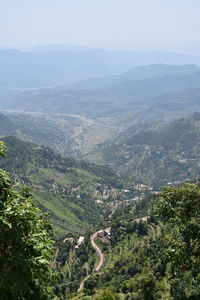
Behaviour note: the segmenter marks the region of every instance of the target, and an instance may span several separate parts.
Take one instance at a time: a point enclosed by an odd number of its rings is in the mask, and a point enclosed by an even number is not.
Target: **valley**
[[[55,237],[61,238],[68,233],[72,233],[76,235],[84,233],[101,219],[103,219],[104,215],[112,209],[113,202],[142,195],[142,193],[146,192],[145,187],[139,187],[134,182],[130,182],[104,167],[87,162],[76,160],[72,158],[65,158],[46,147],[36,145],[29,142],[24,142],[14,137],[2,138],[6,144],[7,150],[7,158],[0,158],[0,166],[4,169],[12,174],[12,179],[15,186],[24,185],[28,185],[31,189],[41,208],[50,213],[52,218]]]
[[[200,78],[200,68],[194,65],[175,65],[154,64],[135,67],[129,70],[124,67],[119,73],[99,72],[97,77],[89,78],[83,73],[57,85],[58,78],[50,76],[47,80],[51,86],[45,89],[43,79],[34,87],[23,85],[13,86],[7,81],[8,87],[0,87],[0,135],[7,148],[7,157],[0,158],[0,167],[11,175],[12,188],[19,194],[25,185],[43,213],[47,213],[51,219],[51,237],[54,242],[54,257],[50,264],[58,279],[53,288],[58,299],[88,300],[93,299],[125,300],[134,299],[188,300],[186,286],[193,298],[197,290],[198,280],[194,263],[187,254],[188,241],[185,232],[189,233],[190,227],[195,237],[198,224],[196,213],[190,220],[184,210],[181,218],[178,209],[182,211],[186,198],[189,204],[188,209],[195,210],[191,201],[199,194],[200,148],[200,94],[199,90]],[[172,206],[176,207],[171,213],[182,219],[175,224],[171,224],[171,218],[166,213]],[[198,260],[196,240],[189,236],[196,249],[190,249]],[[183,253],[187,266],[179,257],[179,251]],[[174,204],[173,199],[177,194],[180,200]],[[166,199],[173,201],[169,207]],[[183,220],[184,228],[183,232],[180,225]],[[168,262],[168,255],[173,258]],[[182,280],[188,283],[181,285]],[[175,231],[171,230],[174,225]]]
[[[200,300],[200,35],[200,1],[194,0],[161,1],[156,0],[128,1],[38,0],[0,1],[0,300]]]
[[[153,65],[137,67],[119,75],[106,76],[82,81],[72,85],[46,89],[42,88],[28,89],[16,89],[14,88],[0,89],[0,111],[11,118],[19,132],[17,133],[19,137],[39,144],[51,147],[64,155],[85,158],[91,157],[89,153],[93,151],[97,145],[103,143],[133,125],[155,122],[169,122],[179,118],[185,117],[196,111],[200,111],[199,96],[200,73],[199,67],[192,65],[185,65],[181,66],[157,64]]]
[[[8,131],[8,135],[14,131],[17,137],[50,147],[58,152],[68,156],[78,157],[89,152],[98,144],[103,142],[121,130],[119,127],[106,124],[101,120],[90,119],[83,115],[75,114],[47,113],[41,113],[29,111],[24,111],[8,109],[1,109],[0,111],[8,116],[15,123],[14,130]]]

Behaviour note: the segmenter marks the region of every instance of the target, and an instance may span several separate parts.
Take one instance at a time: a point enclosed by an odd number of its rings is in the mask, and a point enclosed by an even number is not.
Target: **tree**
[[[49,221],[47,215],[43,214],[37,207],[30,191],[26,186],[18,190],[12,187],[8,173],[0,169],[0,268],[1,272],[0,279],[0,283],[1,299],[8,299],[12,300],[25,299],[25,300],[32,299],[43,300],[55,298],[50,285],[53,281],[51,264],[53,253],[53,242],[51,238]],[[0,154],[5,156],[5,147],[4,143],[0,142]]]
[[[200,299],[200,275],[200,228],[200,187],[196,184],[185,184],[180,186],[171,188],[165,188],[158,202],[157,209],[158,214],[163,217],[166,222],[165,249],[163,254],[165,261],[170,263],[175,277],[171,282],[171,286],[172,294],[176,300],[180,299],[183,300],[188,299],[195,300]]]
[[[94,278],[90,278],[85,282],[84,287],[84,293],[88,295],[92,295],[94,294],[94,290],[97,284],[97,277],[92,277]]]
[[[116,295],[113,291],[106,289],[108,290],[104,290],[100,296],[98,296],[98,299],[101,300],[114,300],[118,299]]]
[[[152,300],[157,299],[155,296],[156,284],[156,280],[153,274],[151,273],[148,273],[144,274],[139,274],[132,278],[127,281],[126,286],[126,290],[131,293],[131,299],[138,300],[136,299],[147,300]]]
[[[199,236],[200,228],[200,187],[195,184],[186,184],[181,186],[172,188],[165,188],[159,200],[157,207],[157,212],[160,216],[164,217],[168,224],[168,230],[170,234],[170,241],[171,245],[168,250],[168,253],[170,257],[170,261],[173,261],[177,268],[185,268],[185,270],[191,269],[192,266],[196,266],[194,267],[200,266],[200,240]],[[197,273],[199,273],[199,268]]]

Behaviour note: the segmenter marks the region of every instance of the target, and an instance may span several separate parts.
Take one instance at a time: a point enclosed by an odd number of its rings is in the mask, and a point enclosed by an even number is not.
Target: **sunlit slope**
[[[13,180],[15,184],[21,183],[30,186],[37,198],[40,206],[52,215],[55,234],[61,235],[70,232],[78,233],[83,232],[90,226],[100,219],[103,211],[104,205],[100,208],[94,201],[98,199],[106,200],[105,194],[112,198],[112,191],[120,193],[122,185],[117,176],[106,168],[100,167],[93,164],[83,162],[79,162],[72,159],[66,159],[54,153],[51,149],[35,145],[27,142],[23,142],[13,137],[3,138],[6,143],[8,151],[8,157],[0,160],[0,166],[13,174]]]
[[[200,114],[195,112],[191,117],[180,119],[170,123],[152,123],[140,124],[132,126],[111,140],[98,146],[87,158],[96,162],[107,165],[115,169],[120,173],[135,177],[146,183],[156,185],[160,185],[182,181],[192,180],[198,178],[200,173]]]

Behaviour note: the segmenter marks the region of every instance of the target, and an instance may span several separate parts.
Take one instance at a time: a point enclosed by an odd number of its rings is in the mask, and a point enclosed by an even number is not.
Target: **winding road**
[[[105,259],[104,255],[101,251],[99,247],[96,243],[95,240],[98,236],[97,237],[98,232],[95,232],[91,237],[91,244],[94,249],[96,252],[99,258],[99,262],[96,268],[95,269],[96,272],[98,272],[102,267],[104,263],[104,259]]]
[[[98,264],[94,270],[96,272],[100,271],[100,270],[102,267],[104,263],[105,257],[98,245],[96,244],[95,240],[98,236],[98,231],[94,233],[90,238],[91,245],[96,252],[96,253],[98,256],[99,260]],[[91,274],[90,274],[82,280],[79,287],[78,292],[79,292],[83,289],[84,285],[85,282],[90,278]]]

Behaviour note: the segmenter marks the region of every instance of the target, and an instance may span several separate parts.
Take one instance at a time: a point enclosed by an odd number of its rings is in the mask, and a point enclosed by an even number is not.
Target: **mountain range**
[[[96,299],[100,300],[131,299],[166,299],[195,300],[199,299],[199,210],[200,129],[200,57],[168,53],[149,52],[141,53],[66,48],[49,46],[33,49],[27,52],[11,50],[0,50],[0,133],[0,137],[6,143],[7,157],[0,157],[0,167],[10,173],[13,186],[13,199],[18,195],[17,191],[25,185],[29,187],[40,208],[51,215],[56,250],[52,266],[58,279],[54,286],[55,293],[63,299]],[[11,221],[13,211],[2,202],[5,214]],[[3,219],[6,230],[15,233],[11,225]],[[5,187],[8,179],[7,175],[1,170]],[[8,262],[10,259],[10,250],[7,246]],[[7,192],[7,203],[11,203]],[[166,185],[161,195],[159,199],[160,191]],[[22,208],[22,214],[27,212]]]
[[[97,76],[102,76],[121,73],[136,66],[162,63],[167,64],[176,64],[180,65],[187,64],[193,64],[200,65],[200,56],[182,54],[180,53],[152,51],[153,52],[138,52],[96,49],[87,49],[68,47],[56,47],[50,46],[48,47],[37,47],[28,51],[21,51],[13,49],[0,49],[0,87],[30,88],[43,87],[53,87],[73,83],[85,79]]]
[[[0,94],[0,108],[21,111],[67,114],[79,114],[100,121],[109,118],[108,123],[114,124],[120,119],[125,126],[126,122],[137,123],[135,122],[151,119],[160,119],[168,120],[193,111],[198,107],[200,76],[200,68],[191,65],[181,66],[152,65],[148,66],[139,67],[123,74],[112,77],[107,77],[97,80],[98,84],[93,84],[94,80],[83,82],[74,86],[47,89],[21,90],[9,90],[1,89]]]
[[[21,89],[0,89],[0,110],[10,116],[16,127],[23,129],[23,135],[31,141],[51,147],[57,151],[66,155],[71,156],[80,157],[92,151],[97,144],[102,143],[134,124],[152,121],[169,121],[189,115],[196,111],[200,111],[200,71],[199,67],[192,65],[177,66],[160,64],[156,65],[142,66],[132,69],[127,72],[113,76],[106,76],[82,81],[76,84],[53,88],[27,90]]]

